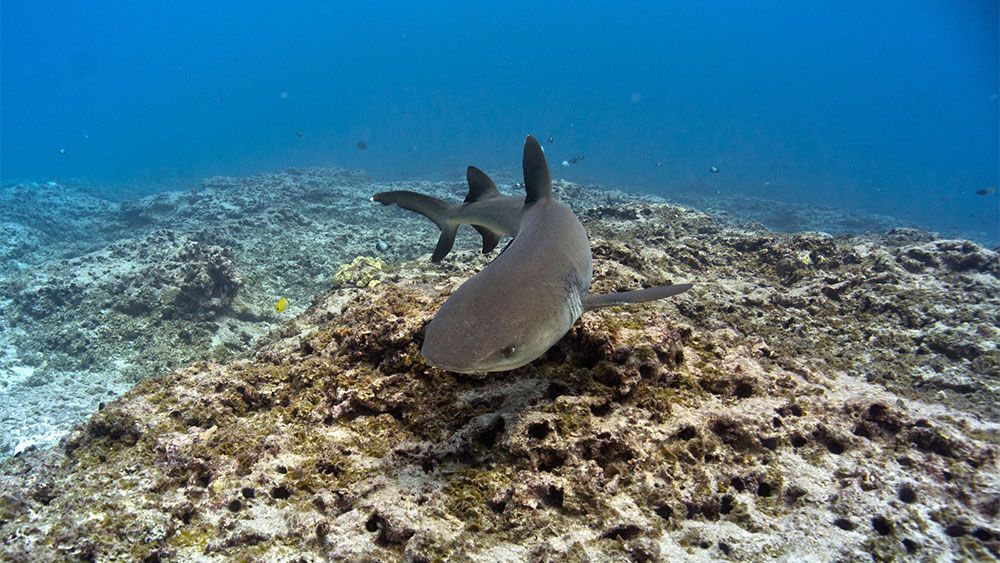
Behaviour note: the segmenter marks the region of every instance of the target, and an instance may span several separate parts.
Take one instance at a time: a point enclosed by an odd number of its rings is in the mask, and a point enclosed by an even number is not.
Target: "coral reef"
[[[519,370],[479,377],[456,376],[427,367],[419,354],[423,328],[450,291],[490,259],[473,250],[455,252],[438,267],[422,260],[385,267],[376,287],[327,289],[245,357],[227,362],[200,362],[142,382],[104,407],[52,449],[26,452],[0,464],[0,557],[12,559],[353,560],[795,560],[821,555],[832,560],[993,559],[1000,557],[1000,476],[997,472],[1000,278],[997,254],[966,241],[942,240],[905,228],[874,237],[772,234],[761,228],[727,226],[697,211],[559,183],[556,192],[580,214],[591,236],[595,259],[595,292],[627,290],[672,280],[696,282],[694,290],[666,302],[587,313],[548,354]],[[434,228],[401,212],[383,218],[392,249],[431,250]],[[426,233],[422,241],[402,233]]]

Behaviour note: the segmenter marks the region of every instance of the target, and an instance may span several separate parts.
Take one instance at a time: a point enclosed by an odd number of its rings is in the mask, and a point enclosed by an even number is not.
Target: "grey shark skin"
[[[427,326],[421,352],[429,364],[440,369],[460,373],[480,373],[511,370],[523,366],[542,355],[565,334],[584,311],[606,306],[642,302],[676,295],[690,288],[690,284],[660,286],[639,291],[595,296],[586,295],[593,276],[591,248],[584,227],[568,207],[552,198],[550,173],[541,147],[532,135],[525,142],[523,162],[526,196],[520,224],[513,241],[496,259],[454,291]]]
[[[432,257],[432,262],[440,262],[452,248],[458,227],[462,224],[471,224],[483,237],[483,254],[492,251],[503,236],[512,236],[518,231],[525,198],[502,195],[488,176],[476,167],[468,166],[467,173],[469,192],[464,202],[460,204],[453,204],[441,199],[411,191],[391,191],[378,193],[370,198],[385,205],[396,204],[403,208],[425,215],[439,227],[442,232]]]

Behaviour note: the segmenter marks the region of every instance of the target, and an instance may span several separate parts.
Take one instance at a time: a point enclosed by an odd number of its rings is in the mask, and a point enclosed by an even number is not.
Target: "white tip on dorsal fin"
[[[526,193],[525,206],[541,200],[551,198],[552,190],[551,178],[542,147],[534,136],[529,135],[525,142],[523,157],[523,170]]]

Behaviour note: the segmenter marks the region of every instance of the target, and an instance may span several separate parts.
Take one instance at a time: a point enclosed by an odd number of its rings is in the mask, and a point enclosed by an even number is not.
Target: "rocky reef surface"
[[[256,247],[227,237],[250,236],[261,225],[241,225],[239,212],[197,237],[162,217],[225,207],[219,202],[177,203],[184,195],[163,196],[173,207],[152,213],[122,209],[128,223],[146,225],[168,264],[186,247],[200,271],[233,260],[222,285],[206,316],[217,319],[283,277],[252,266],[266,246],[309,264],[310,282],[328,287],[240,358],[198,362],[143,381],[75,428],[56,448],[24,452],[0,465],[0,559],[541,561],[584,560],[788,560],[997,559],[1000,555],[1000,473],[997,468],[1000,379],[1000,264],[996,253],[963,240],[941,240],[920,231],[900,228],[879,236],[837,237],[816,233],[782,234],[724,224],[692,209],[559,183],[557,197],[573,206],[589,231],[595,258],[594,291],[629,290],[670,280],[695,282],[693,290],[665,302],[587,313],[551,351],[525,368],[479,378],[449,374],[426,366],[419,354],[423,328],[451,290],[490,260],[471,250],[456,252],[439,265],[408,259],[429,252],[437,235],[428,221],[405,212],[338,199],[356,222],[334,234],[319,232],[323,205],[308,213],[295,206],[273,227],[306,232],[319,240],[258,238]],[[322,252],[370,253],[373,232],[390,242],[390,254],[327,266]],[[152,301],[164,322],[193,317],[182,292]],[[456,197],[461,185],[425,184],[411,188]],[[101,265],[85,258],[71,268],[77,278]],[[467,236],[456,248],[475,249],[476,239]]]

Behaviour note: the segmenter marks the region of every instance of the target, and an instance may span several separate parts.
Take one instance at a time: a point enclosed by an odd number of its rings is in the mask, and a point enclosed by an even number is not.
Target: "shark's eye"
[[[501,351],[502,355],[506,358],[510,358],[514,355],[517,350],[516,346],[511,345],[505,348]]]

